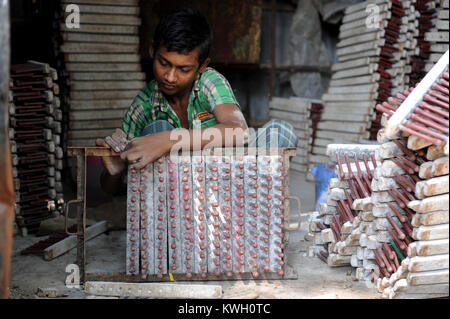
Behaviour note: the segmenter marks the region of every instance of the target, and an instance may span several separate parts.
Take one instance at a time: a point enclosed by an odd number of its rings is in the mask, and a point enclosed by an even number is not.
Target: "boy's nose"
[[[171,84],[176,82],[176,71],[175,69],[171,69],[166,75],[166,81]]]

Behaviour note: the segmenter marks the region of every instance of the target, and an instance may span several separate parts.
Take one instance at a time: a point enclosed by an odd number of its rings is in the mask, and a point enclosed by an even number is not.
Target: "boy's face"
[[[208,58],[200,67],[198,60],[198,55],[199,49],[197,48],[187,54],[181,54],[177,52],[169,52],[166,47],[161,45],[155,53],[154,49],[151,46],[150,53],[151,57],[154,59],[153,66],[154,75],[160,90],[165,94],[171,96],[178,95],[182,95],[190,91],[194,82],[197,78],[198,74],[203,72],[209,62]]]

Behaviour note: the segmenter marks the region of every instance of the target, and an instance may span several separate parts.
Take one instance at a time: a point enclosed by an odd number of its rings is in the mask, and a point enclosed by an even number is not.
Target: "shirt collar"
[[[196,80],[194,83],[193,90],[198,92],[199,90],[200,92],[200,83],[201,73],[200,75]]]

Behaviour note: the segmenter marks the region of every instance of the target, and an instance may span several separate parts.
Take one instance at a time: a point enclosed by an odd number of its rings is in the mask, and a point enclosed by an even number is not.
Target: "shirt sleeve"
[[[140,137],[144,127],[152,120],[147,117],[144,107],[144,102],[140,96],[138,95],[134,100],[129,108],[126,113],[123,119],[121,128],[127,135],[128,140],[132,139],[136,137]]]
[[[202,92],[206,98],[211,109],[211,112],[217,105],[226,104],[234,104],[240,107],[236,98],[229,83],[225,77],[214,69],[207,69],[207,71],[203,73],[201,80],[201,88]]]

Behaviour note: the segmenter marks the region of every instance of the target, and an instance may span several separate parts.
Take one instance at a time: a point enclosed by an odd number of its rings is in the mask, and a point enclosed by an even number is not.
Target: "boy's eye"
[[[159,63],[163,66],[169,66],[167,65],[169,64],[164,61],[163,60],[159,60]]]
[[[188,73],[192,70],[190,69],[182,69],[180,70],[184,73]]]

